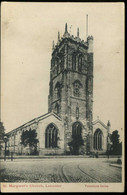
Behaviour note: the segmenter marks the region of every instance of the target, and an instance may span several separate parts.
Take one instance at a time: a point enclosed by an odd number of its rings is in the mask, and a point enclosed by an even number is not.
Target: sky
[[[66,21],[67,22],[69,33],[76,36],[78,26],[79,28],[80,38],[86,41],[86,16],[88,13],[88,34],[94,36],[94,67],[93,112],[93,120],[96,120],[98,116],[101,121],[106,124],[109,119],[111,122],[111,131],[118,129],[122,135],[124,126],[124,10],[123,3],[35,3],[3,2],[1,15],[2,19],[1,44],[2,42],[1,53],[1,109],[1,120],[4,124],[6,131],[7,132],[31,120],[48,112],[48,97],[49,89],[50,65],[53,39],[57,43],[58,32],[59,30],[61,38],[63,35]]]

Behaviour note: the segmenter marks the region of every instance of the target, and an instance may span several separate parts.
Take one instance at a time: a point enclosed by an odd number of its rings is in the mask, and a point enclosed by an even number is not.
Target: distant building
[[[84,141],[84,145],[82,148],[82,154],[89,152],[105,153],[107,150],[109,139],[110,123],[108,122],[107,126],[98,119],[93,122],[93,37],[88,35],[86,43],[80,39],[79,34],[79,28],[77,31],[77,37],[72,36],[68,32],[67,25],[66,23],[64,35],[61,39],[58,32],[58,41],[56,45],[53,44],[51,63],[50,74],[49,92],[48,101],[48,113],[44,115],[34,119],[8,133],[7,134],[8,138],[7,147],[9,151],[13,151],[17,154],[25,154],[29,151],[21,145],[21,135],[23,131],[31,129],[36,129],[37,135],[39,142],[37,147],[39,155],[52,154],[65,154],[70,151],[68,144],[73,138],[75,136],[81,136]]]

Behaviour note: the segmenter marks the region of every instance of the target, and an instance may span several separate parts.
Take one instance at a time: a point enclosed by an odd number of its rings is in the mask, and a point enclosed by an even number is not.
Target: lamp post
[[[4,161],[6,161],[6,146],[7,140],[7,136],[4,136],[5,148],[4,157]]]
[[[90,134],[89,131],[87,137],[86,150],[86,154],[89,155],[90,153]]]
[[[110,150],[110,144],[108,142],[107,147],[107,156],[109,160]]]

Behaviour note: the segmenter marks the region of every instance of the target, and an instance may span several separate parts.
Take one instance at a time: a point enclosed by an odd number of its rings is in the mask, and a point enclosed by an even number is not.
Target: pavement
[[[24,155],[17,156],[19,155],[14,155],[13,158],[16,159],[43,159],[56,158],[60,159],[61,158],[96,158],[93,154],[92,156],[90,155],[49,155],[49,156],[47,155],[43,156],[45,155],[40,156],[40,155],[38,156],[30,155],[26,155],[22,156]],[[119,156],[117,155],[113,155],[108,157],[110,158],[108,159],[115,158],[119,158]],[[98,159],[99,158],[108,158],[107,155],[99,155]],[[6,159],[11,159],[11,156],[7,156]],[[0,158],[0,159],[4,159],[4,156]]]
[[[108,164],[113,167],[122,168],[122,165],[120,164],[110,163],[112,164]]]
[[[73,158],[49,158],[51,159],[46,158],[40,159],[42,158],[34,159],[14,159],[12,162],[10,158],[6,160],[7,161],[1,160],[1,182],[19,182],[24,183],[22,182],[29,183],[43,183],[47,182],[52,183],[78,183],[76,182],[83,183],[118,183],[122,181],[122,169],[118,169],[117,167],[111,166],[109,165],[116,162],[117,158],[108,159],[104,158],[77,158],[71,157]]]

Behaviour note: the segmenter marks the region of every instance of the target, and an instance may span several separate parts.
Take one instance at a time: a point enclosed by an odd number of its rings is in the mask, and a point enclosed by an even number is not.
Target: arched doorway
[[[94,149],[98,150],[102,150],[102,143],[103,135],[101,130],[99,129],[97,129],[94,134]]]
[[[80,153],[79,151],[81,147],[84,143],[83,139],[82,138],[82,124],[79,122],[75,122],[72,126],[72,141],[70,143],[70,149],[72,154],[77,155]]]
[[[57,148],[58,146],[58,130],[56,126],[52,123],[51,124],[50,123],[46,129],[45,134],[45,148]]]
[[[81,139],[82,135],[82,124],[79,122],[75,122],[72,127],[72,138],[75,138],[80,137]]]

